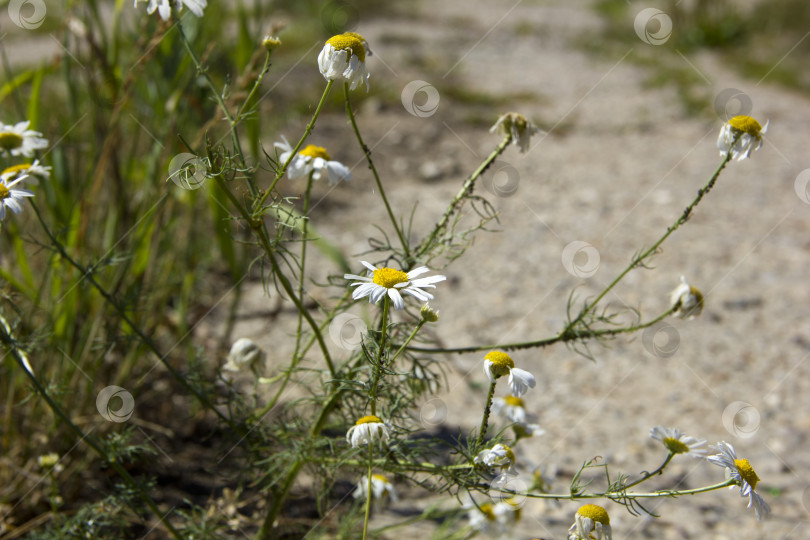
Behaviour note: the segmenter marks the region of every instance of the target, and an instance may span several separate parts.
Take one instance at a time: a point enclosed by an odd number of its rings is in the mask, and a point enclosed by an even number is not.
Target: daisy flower
[[[721,157],[725,157],[730,153],[732,159],[739,161],[749,157],[751,151],[758,150],[762,144],[762,136],[767,130],[769,122],[763,127],[753,118],[749,116],[735,116],[725,123],[721,129],[718,139],[717,144]]]
[[[569,528],[569,540],[590,540],[595,538],[595,540],[612,540],[612,532],[608,513],[603,507],[592,504],[588,504],[579,508],[575,515],[575,523]],[[590,533],[595,532],[595,536]]]
[[[15,156],[19,155],[31,158],[36,150],[45,149],[48,145],[48,141],[42,137],[41,133],[28,129],[30,121],[25,121],[12,125],[8,125],[0,123],[0,154]]]
[[[48,179],[50,176],[51,166],[42,166],[37,158],[33,163],[28,164],[26,163],[16,165],[9,167],[2,171],[2,175],[10,174],[9,179],[13,178],[19,175],[28,175],[30,181],[34,177],[38,177],[44,179]]]
[[[346,436],[347,441],[355,448],[363,447],[378,441],[382,441],[387,442],[390,437],[389,427],[378,417],[373,415],[368,415],[357,420],[356,424],[349,429]]]
[[[342,80],[350,84],[350,89],[353,90],[359,85],[361,81],[365,81],[367,92],[369,88],[369,74],[365,65],[365,59],[368,43],[361,35],[353,32],[346,33],[334,36],[328,40],[317,58],[320,71],[327,80]]]
[[[492,449],[487,449],[480,452],[474,459],[474,464],[481,464],[487,467],[492,471],[506,472],[512,469],[516,459],[514,453],[509,446],[501,443],[495,445]]]
[[[706,453],[706,449],[698,448],[706,443],[706,439],[699,439],[692,437],[688,437],[683,434],[676,428],[665,428],[659,425],[651,429],[650,433],[650,437],[661,442],[672,454],[683,454],[688,455],[694,458],[704,458]]]
[[[492,412],[513,424],[517,439],[545,434],[545,431],[538,424],[529,422],[536,419],[536,415],[530,415],[526,410],[522,399],[514,396],[508,396],[505,398],[494,398],[492,405]]]
[[[248,338],[240,338],[231,347],[227,361],[223,368],[224,370],[238,372],[247,369],[260,368],[263,366],[266,356],[265,352],[254,342]]]
[[[4,172],[0,177],[0,220],[4,219],[6,214],[6,208],[8,208],[14,213],[19,215],[22,211],[22,204],[25,197],[31,197],[35,194],[29,190],[21,189],[15,189],[14,186],[20,182],[28,178],[27,174],[19,175],[15,172]]]
[[[134,5],[136,8],[139,3],[148,1],[147,11],[150,15],[157,10],[162,19],[165,21],[169,20],[171,13],[171,4],[170,0],[135,0]],[[203,17],[203,11],[207,5],[207,0],[175,0],[175,4],[180,11],[184,6],[189,8],[197,17]]]
[[[732,445],[724,441],[715,446],[710,447],[721,453],[707,457],[708,461],[716,465],[726,468],[731,478],[735,480],[740,487],[740,493],[742,497],[749,496],[749,501],[748,508],[754,507],[757,519],[760,520],[765,517],[770,513],[770,507],[756,491],[756,487],[760,479],[757,475],[747,459],[738,459]],[[732,490],[735,486],[730,486]]]
[[[521,153],[525,153],[529,148],[531,136],[538,134],[542,131],[534,125],[521,114],[511,112],[502,115],[495,124],[491,127],[490,132],[493,133],[499,131],[504,135],[511,135],[511,143],[519,147]]]
[[[396,502],[398,501],[398,495],[393,485],[386,476],[379,474],[373,474],[371,480],[371,487],[372,497],[378,500]],[[368,478],[363,478],[358,483],[353,495],[357,499],[365,499],[368,486]]]
[[[415,279],[419,275],[429,272],[428,268],[424,266],[416,268],[407,273],[402,271],[386,267],[376,267],[365,261],[360,262],[370,271],[367,277],[351,274],[344,274],[344,279],[359,280],[350,284],[350,287],[357,287],[352,294],[352,298],[356,300],[368,296],[370,303],[377,303],[387,295],[392,302],[396,310],[400,310],[405,306],[401,293],[406,293],[424,302],[435,298],[431,294],[421,289],[430,288],[435,288],[434,284],[445,280],[447,276],[439,275]]]
[[[312,145],[307,145],[296,154],[291,161],[287,171],[288,178],[293,179],[311,174],[314,180],[320,180],[324,175],[328,177],[330,185],[335,184],[342,180],[352,180],[352,175],[348,168],[344,165],[337,161],[333,161],[325,148]],[[283,142],[274,143],[275,148],[283,151],[279,156],[279,163],[284,165],[291,156],[293,148],[286,138],[282,135]]]
[[[536,384],[535,377],[527,371],[520,369],[514,367],[514,362],[508,354],[500,351],[492,351],[485,356],[484,365],[484,371],[491,383],[495,383],[498,377],[508,374],[510,389],[513,396],[520,397],[524,395],[530,388],[534,388]]]
[[[472,500],[464,506],[469,510],[468,515],[470,527],[479,532],[486,534],[491,534],[506,535],[514,528],[515,524],[519,521],[521,514],[519,502],[514,498],[510,498],[495,504],[489,503],[476,505]]]
[[[704,304],[703,294],[695,287],[689,285],[684,276],[681,276],[681,284],[670,294],[670,304],[674,309],[672,316],[683,319],[693,319],[701,314]]]

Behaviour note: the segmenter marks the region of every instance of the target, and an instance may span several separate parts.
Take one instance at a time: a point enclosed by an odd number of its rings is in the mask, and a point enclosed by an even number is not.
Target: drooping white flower
[[[171,13],[171,0],[135,0],[134,5],[136,8],[140,2],[148,2],[147,11],[150,15],[157,10],[162,19],[165,21],[169,20]],[[203,11],[207,6],[207,0],[174,0],[176,6],[179,12],[183,7],[187,7],[191,12],[198,17],[203,17]]]
[[[8,175],[8,180],[13,179],[19,176],[28,176],[27,181],[33,180],[36,178],[48,179],[50,176],[51,166],[42,166],[37,158],[33,163],[23,163],[8,167],[2,171],[2,175]]]
[[[484,371],[491,383],[494,383],[498,377],[509,374],[508,381],[512,395],[516,397],[522,397],[529,389],[536,387],[536,380],[534,376],[527,371],[514,367],[514,362],[508,354],[500,351],[492,351],[485,356],[484,365]]]
[[[531,136],[540,133],[540,129],[532,125],[532,123],[519,113],[510,112],[502,115],[490,129],[490,132],[494,133],[498,131],[505,135],[511,135],[511,143],[519,147],[521,153],[525,153],[529,149]]]
[[[516,459],[514,453],[509,446],[499,443],[490,449],[486,449],[480,452],[474,459],[474,463],[483,465],[489,468],[491,472],[507,472],[513,469]]]
[[[701,314],[704,304],[704,297],[700,290],[693,286],[689,285],[684,276],[681,276],[681,284],[670,294],[670,303],[673,309],[672,316],[683,319],[693,319]]]
[[[335,184],[342,180],[348,181],[352,179],[351,171],[340,162],[332,160],[325,148],[312,145],[307,145],[294,156],[287,170],[288,178],[293,179],[305,176],[311,173],[314,180],[320,180],[324,175],[328,178],[330,185]],[[292,153],[293,148],[286,138],[282,135],[283,142],[277,142],[273,145],[282,152],[279,156],[279,163],[282,165],[287,162]]]
[[[490,502],[478,505],[471,499],[463,507],[468,510],[469,525],[473,529],[484,534],[505,536],[509,534],[520,519],[521,515],[521,510],[519,501],[514,498],[510,498],[498,502],[494,504]]]
[[[749,497],[748,509],[753,507],[758,521],[769,515],[770,507],[756,491],[756,487],[760,479],[747,459],[738,459],[732,445],[722,440],[717,446],[710,447],[721,453],[707,457],[708,461],[716,465],[726,468],[730,477],[736,481],[740,488],[740,496]],[[729,487],[733,489],[734,485]]]
[[[612,532],[608,513],[603,507],[592,504],[588,504],[579,508],[575,515],[575,521],[569,530],[569,540],[612,540]],[[590,533],[595,533],[595,536]]]
[[[378,441],[387,442],[390,437],[389,427],[378,417],[373,415],[368,415],[357,420],[356,424],[349,429],[346,436],[348,442],[355,448],[364,447]]]
[[[704,458],[707,450],[699,447],[706,443],[706,439],[698,439],[694,437],[688,437],[683,434],[676,428],[666,428],[662,426],[656,426],[650,430],[650,437],[661,442],[668,450],[674,454],[683,454],[688,455],[694,458]]]
[[[430,271],[427,267],[423,266],[414,269],[407,273],[402,271],[386,267],[376,267],[365,261],[360,262],[370,271],[366,277],[353,274],[344,274],[344,279],[359,280],[350,284],[350,287],[357,287],[352,294],[352,298],[356,300],[368,296],[370,303],[377,303],[387,295],[392,302],[396,311],[404,308],[404,301],[401,293],[405,293],[423,302],[433,300],[434,296],[422,289],[435,288],[435,284],[445,280],[447,276],[439,275],[415,279],[420,275]]]
[[[493,399],[492,408],[493,414],[500,416],[512,423],[518,439],[538,435],[543,435],[546,431],[541,428],[539,424],[535,423],[536,415],[529,414],[526,409],[522,399],[514,396],[508,396],[504,398],[498,397]]]
[[[386,476],[379,474],[372,474],[371,483],[371,491],[373,499],[379,500],[385,502],[398,502],[398,495],[393,485]],[[367,476],[359,480],[353,495],[357,499],[365,499],[367,495],[368,481]]]
[[[8,125],[0,123],[0,155],[5,155],[30,157],[33,156],[35,151],[47,148],[48,144],[47,140],[43,138],[41,133],[28,129],[30,121],[25,121],[12,125]]]
[[[762,136],[767,130],[769,122],[766,122],[764,127],[760,125],[758,121],[749,116],[744,116],[740,115],[732,118],[722,126],[718,139],[717,144],[721,157],[725,157],[730,153],[732,159],[739,161],[749,157],[751,152],[759,149],[762,144]]]
[[[254,368],[261,369],[267,354],[254,342],[248,338],[239,338],[231,347],[227,361],[222,369],[236,372]]]
[[[341,80],[349,83],[351,91],[355,89],[364,80],[368,92],[369,88],[369,75],[365,63],[367,48],[367,41],[359,34],[351,32],[334,36],[328,40],[317,58],[320,71],[327,80]]]
[[[28,190],[13,187],[27,178],[26,174],[20,175],[15,172],[9,172],[0,174],[0,220],[4,219],[6,214],[6,208],[9,208],[13,213],[18,214],[22,213],[22,204],[25,197],[33,197],[34,193]]]

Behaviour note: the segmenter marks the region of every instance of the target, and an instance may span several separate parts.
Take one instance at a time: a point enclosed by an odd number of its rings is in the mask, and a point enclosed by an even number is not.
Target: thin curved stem
[[[373,447],[373,441],[369,439],[368,465],[367,488],[365,507],[365,512],[362,539],[366,540],[367,537],[371,506],[372,496]]]
[[[385,191],[376,168],[371,157],[371,150],[365,143],[359,130],[351,105],[349,94],[349,84],[344,82],[345,109],[359,144],[364,153],[366,159],[374,177],[377,187],[390,219],[404,250],[406,261],[411,262],[409,245],[399,225],[386,196]]]
[[[479,447],[483,444],[487,429],[488,429],[488,422],[497,381],[495,381],[490,384],[483,416],[476,445]]]
[[[386,344],[388,320],[390,301],[386,294],[383,303],[383,308],[381,324],[381,336],[378,348],[373,379],[370,390],[369,397],[371,404],[371,414],[376,416],[376,403],[378,386],[382,371],[383,354]]]

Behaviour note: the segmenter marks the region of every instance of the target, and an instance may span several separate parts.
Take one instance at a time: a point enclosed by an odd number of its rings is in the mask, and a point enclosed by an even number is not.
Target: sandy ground
[[[732,443],[754,466],[762,480],[758,488],[773,509],[770,520],[758,522],[736,490],[648,503],[659,519],[636,518],[609,502],[614,539],[722,539],[805,538],[810,509],[810,454],[805,450],[810,426],[808,298],[810,204],[799,174],[810,166],[805,148],[809,100],[763,81],[744,80],[709,54],[681,59],[693,65],[714,94],[736,87],[752,98],[754,117],[771,122],[764,146],[751,160],[732,163],[690,221],[667,242],[652,271],[634,271],[608,298],[612,305],[637,307],[649,319],[667,308],[668,295],[683,274],[706,294],[706,309],[697,321],[671,320],[664,334],[649,333],[593,346],[594,363],[562,346],[513,353],[518,366],[535,373],[539,384],[524,400],[548,433],[517,445],[518,462],[525,473],[537,465],[558,470],[554,488],[563,493],[581,462],[600,455],[611,464],[611,471],[632,474],[657,467],[665,453],[647,434],[654,425],[676,426],[690,435]],[[356,28],[368,38],[374,54],[368,62],[373,84],[401,90],[414,79],[441,86],[447,79],[484,94],[525,93],[535,96],[511,107],[542,125],[549,133],[534,140],[526,155],[511,147],[503,156],[512,194],[488,196],[500,214],[499,233],[479,235],[465,257],[444,270],[450,281],[439,286],[435,306],[442,311],[437,331],[447,347],[492,344],[552,336],[564,325],[567,295],[575,288],[580,301],[604,288],[640,248],[650,245],[671,224],[719,164],[715,141],[722,119],[687,117],[672,88],[651,89],[644,84],[647,73],[632,60],[648,44],[639,40],[622,54],[593,57],[573,44],[597,33],[601,23],[587,2],[425,2],[412,20],[376,20]],[[382,172],[393,206],[405,216],[416,202],[416,234],[429,230],[463,180],[499,141],[480,123],[469,123],[468,109],[447,99],[429,117],[415,117],[397,103],[368,104],[358,119]],[[358,149],[348,145],[336,158],[355,166],[355,182],[318,195],[312,223],[349,254],[361,253],[386,219]],[[449,387],[438,394],[448,413],[425,427],[475,428],[484,402],[482,354],[446,356]],[[564,538],[578,503],[562,503],[559,507],[528,501],[514,538]],[[654,487],[692,488],[723,480],[723,471],[712,465],[682,457]],[[284,330],[253,319],[238,327],[236,335],[255,337],[283,357]],[[404,487],[402,500],[374,518],[373,526],[393,522],[425,505],[424,494]],[[562,250],[575,240],[589,243],[599,262],[580,253],[573,266],[595,265],[595,273],[584,279],[567,271]],[[334,135],[351,138],[342,118],[324,118],[313,143]],[[433,524],[427,523],[392,533],[392,538],[424,538]],[[245,310],[261,309],[268,301],[257,291],[246,294]],[[505,110],[488,110],[492,122]],[[672,353],[655,353],[655,345]]]

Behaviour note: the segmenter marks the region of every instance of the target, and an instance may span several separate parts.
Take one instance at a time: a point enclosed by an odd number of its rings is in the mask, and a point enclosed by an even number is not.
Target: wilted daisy
[[[319,70],[327,80],[342,80],[349,83],[351,90],[355,89],[361,81],[365,82],[368,92],[369,88],[369,74],[365,65],[365,60],[368,42],[360,34],[351,32],[334,36],[328,40],[318,57]]]
[[[387,442],[390,437],[389,428],[379,417],[372,415],[368,415],[357,420],[356,424],[347,431],[346,440],[355,448],[364,447],[374,442],[379,441]]]
[[[464,506],[468,511],[469,524],[471,528],[485,534],[492,534],[503,535],[508,534],[519,520],[521,515],[519,502],[515,498],[510,498],[495,504],[489,503],[476,505],[472,500]]]
[[[540,129],[532,125],[532,123],[519,113],[510,112],[502,115],[495,124],[491,127],[490,132],[494,133],[498,131],[505,135],[511,135],[511,143],[519,147],[521,152],[525,153],[529,148],[531,136],[540,133]]]
[[[264,351],[254,342],[248,338],[239,338],[231,347],[227,361],[223,368],[224,370],[236,372],[256,368],[261,369],[263,365],[266,355]]]
[[[747,459],[738,459],[734,449],[731,444],[724,441],[715,446],[710,447],[721,453],[707,457],[708,461],[716,465],[726,468],[730,477],[736,481],[740,487],[740,492],[743,497],[748,496],[749,500],[748,509],[753,506],[758,520],[768,516],[770,512],[770,507],[756,491],[756,487],[760,479],[757,475]],[[729,486],[733,489],[735,486]]]
[[[37,158],[32,164],[25,163],[16,165],[9,167],[2,171],[2,175],[9,175],[9,180],[18,177],[16,176],[29,175],[27,180],[31,180],[35,177],[47,179],[50,177],[51,166],[42,166]]]
[[[516,459],[514,453],[509,446],[499,443],[492,448],[481,451],[474,459],[474,464],[481,464],[489,468],[493,472],[508,472],[514,466]]]
[[[499,397],[494,399],[492,405],[492,412],[497,415],[507,420],[511,423],[518,439],[526,437],[539,436],[546,432],[538,424],[531,421],[536,420],[536,416],[529,414],[526,410],[522,399],[514,396],[508,396],[504,398]]]
[[[305,176],[311,173],[314,180],[320,180],[325,174],[328,178],[330,185],[335,184],[342,180],[352,180],[352,175],[348,168],[340,162],[332,160],[325,148],[312,145],[307,145],[294,156],[287,170],[288,178],[293,179]],[[286,138],[282,135],[283,142],[277,142],[273,145],[282,152],[279,156],[279,164],[285,164],[292,154],[293,148]]]
[[[612,540],[612,532],[609,517],[607,512],[603,507],[592,504],[588,504],[579,508],[575,515],[575,523],[569,528],[569,540],[589,540],[593,539],[598,540]],[[595,536],[590,533],[594,532]]]
[[[718,138],[717,145],[722,158],[731,153],[731,159],[741,160],[749,157],[751,152],[760,148],[762,144],[762,135],[767,131],[768,125],[767,121],[764,127],[760,125],[758,121],[749,116],[744,116],[740,115],[732,118],[726,123],[722,127]]]
[[[535,388],[536,382],[535,377],[527,371],[514,367],[514,362],[508,354],[500,351],[492,351],[485,356],[484,365],[484,371],[488,377],[491,383],[495,383],[498,377],[509,374],[509,384],[512,395],[519,397],[523,396],[530,388]]]
[[[25,197],[33,197],[34,193],[25,189],[14,188],[15,185],[28,178],[26,174],[20,175],[14,172],[0,174],[0,220],[4,219],[6,214],[5,208],[9,208],[14,213],[19,215],[22,211],[22,204]]]
[[[696,287],[689,285],[684,276],[681,276],[681,284],[670,294],[670,304],[674,309],[672,316],[683,319],[693,319],[701,314],[704,304],[704,300],[703,295]]]
[[[171,0],[135,0],[134,6],[137,7],[139,3],[148,1],[147,11],[150,15],[157,10],[162,19],[165,21],[169,20],[171,13]],[[198,17],[203,17],[203,11],[207,5],[207,0],[173,0],[179,11],[185,6]]]
[[[656,426],[650,430],[650,437],[661,442],[672,454],[683,454],[688,455],[694,458],[705,458],[706,450],[699,447],[706,443],[706,439],[698,439],[694,437],[688,437],[683,434],[676,428],[665,428],[662,426]]]
[[[350,287],[357,287],[352,294],[352,298],[356,300],[368,296],[370,303],[377,303],[387,295],[392,302],[396,310],[400,310],[405,306],[401,293],[406,293],[424,302],[435,298],[431,294],[421,289],[430,288],[435,288],[434,284],[445,280],[447,276],[439,275],[415,279],[418,276],[430,271],[427,267],[423,266],[414,269],[407,273],[402,271],[386,267],[376,267],[365,261],[360,262],[370,271],[366,277],[353,274],[344,274],[345,279],[360,280],[350,284]]]
[[[12,125],[8,125],[0,123],[0,155],[22,156],[31,157],[36,150],[45,149],[48,145],[48,141],[42,137],[42,133],[27,129],[31,121],[25,121]]]
[[[398,495],[393,485],[386,476],[379,474],[373,474],[371,478],[371,490],[373,499],[380,500],[383,502],[398,502]],[[368,479],[364,477],[358,483],[353,495],[357,499],[365,499],[368,486]]]

